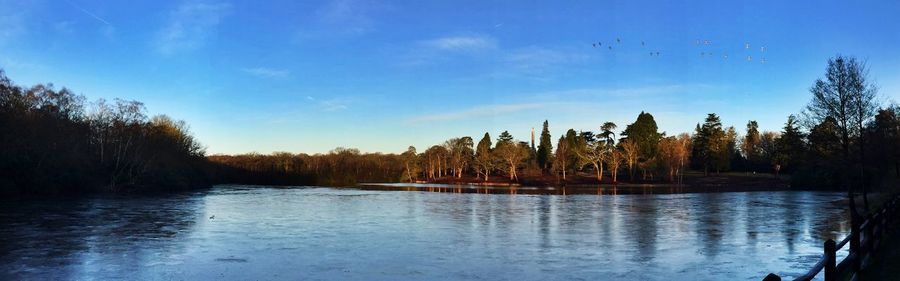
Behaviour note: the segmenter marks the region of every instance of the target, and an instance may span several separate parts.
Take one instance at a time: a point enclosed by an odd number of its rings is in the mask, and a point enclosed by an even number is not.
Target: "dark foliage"
[[[276,185],[313,185],[336,186],[350,186],[358,183],[375,182],[397,182],[405,171],[405,166],[401,155],[393,154],[369,153],[361,154],[358,149],[337,148],[326,154],[319,154],[313,155],[282,152],[269,155],[253,154],[247,154],[231,156],[227,155],[216,155],[208,157],[213,167],[214,172],[213,177],[217,183],[230,183]]]
[[[0,193],[7,196],[68,195],[102,191],[110,192],[175,190],[207,186],[209,182],[205,168],[204,150],[192,137],[184,123],[161,115],[148,120],[140,102],[117,100],[112,104],[101,100],[86,106],[84,97],[73,93],[67,89],[55,90],[53,85],[37,85],[30,88],[24,88],[15,84],[0,70],[0,182]]]

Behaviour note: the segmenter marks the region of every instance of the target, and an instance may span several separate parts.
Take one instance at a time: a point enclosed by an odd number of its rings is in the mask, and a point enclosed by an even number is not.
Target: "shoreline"
[[[597,187],[642,188],[737,188],[741,189],[754,188],[767,188],[776,190],[795,189],[790,183],[790,177],[784,176],[776,177],[772,174],[740,173],[725,173],[705,175],[699,172],[693,171],[684,174],[681,183],[675,183],[659,178],[650,179],[620,180],[628,178],[620,176],[618,182],[613,182],[608,175],[604,175],[603,180],[599,181],[592,175],[583,173],[570,176],[566,181],[559,180],[556,176],[538,174],[524,175],[516,181],[501,177],[495,177],[488,181],[468,176],[458,177],[444,177],[432,180],[419,180],[409,183],[392,183],[396,184],[434,184],[457,185],[492,187],[528,187],[557,188],[570,187],[574,188]],[[369,183],[360,183],[361,186]]]

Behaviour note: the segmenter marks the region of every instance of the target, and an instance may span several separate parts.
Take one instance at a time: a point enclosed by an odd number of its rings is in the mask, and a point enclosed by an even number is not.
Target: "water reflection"
[[[0,236],[3,240],[0,247],[0,261],[3,261],[0,274],[0,279],[19,279],[6,277],[28,276],[28,279],[68,279],[72,276],[87,275],[103,275],[140,269],[142,265],[162,261],[159,257],[179,255],[179,248],[174,244],[165,242],[182,238],[191,232],[201,207],[196,194],[177,194],[173,196],[133,198],[96,198],[71,201],[40,201],[23,204],[12,202],[0,202]]]
[[[7,202],[0,204],[0,279],[256,279],[279,280],[312,279],[364,280],[457,280],[492,279],[521,280],[569,279],[635,280],[710,280],[757,279],[772,270],[787,277],[804,272],[820,256],[822,240],[845,236],[848,227],[841,193],[784,192],[680,193],[673,191],[605,187],[569,188],[554,191],[564,195],[528,195],[530,189],[491,191],[458,187],[413,187],[420,192],[318,188],[270,188],[223,186],[208,192],[180,194],[170,197],[95,198],[69,202]]]
[[[417,191],[441,193],[467,193],[490,194],[518,194],[541,195],[573,195],[584,194],[607,195],[632,194],[664,194],[697,193],[718,193],[723,191],[722,187],[709,186],[691,187],[676,185],[657,185],[635,184],[605,185],[572,185],[557,187],[506,186],[494,186],[475,184],[453,184],[387,183],[368,183],[353,188],[367,190],[410,191]],[[782,188],[756,187],[742,187],[738,188],[729,188],[729,191],[787,191]]]

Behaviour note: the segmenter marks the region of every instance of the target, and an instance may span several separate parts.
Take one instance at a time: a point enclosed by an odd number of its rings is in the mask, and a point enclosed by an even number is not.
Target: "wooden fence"
[[[857,280],[860,272],[864,270],[871,264],[873,255],[881,245],[885,236],[895,230],[898,217],[898,203],[900,196],[896,195],[886,202],[881,209],[863,218],[852,212],[851,216],[856,216],[851,221],[851,233],[839,243],[830,239],[824,242],[824,253],[817,263],[805,274],[793,280],[798,281],[804,281],[811,280],[822,271],[824,271],[824,281],[851,280]],[[849,244],[850,254],[838,263],[836,259],[836,253]],[[771,273],[762,280],[769,281],[782,280],[778,275]]]

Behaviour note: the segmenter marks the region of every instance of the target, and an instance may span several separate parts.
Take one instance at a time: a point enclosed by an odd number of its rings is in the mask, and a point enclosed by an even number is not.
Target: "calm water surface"
[[[805,271],[818,259],[824,239],[844,236],[849,228],[840,193],[794,191],[616,195],[522,195],[422,192],[320,188],[278,188],[235,186],[219,186],[208,191],[162,196],[92,198],[69,202],[3,202],[0,211],[0,279],[131,279],[195,280],[200,279],[277,280],[759,280],[770,271],[793,277]]]

